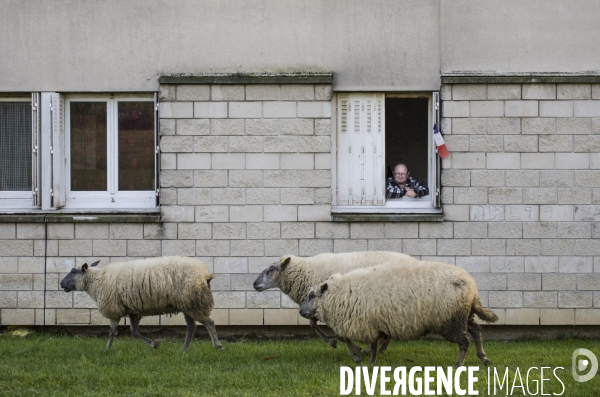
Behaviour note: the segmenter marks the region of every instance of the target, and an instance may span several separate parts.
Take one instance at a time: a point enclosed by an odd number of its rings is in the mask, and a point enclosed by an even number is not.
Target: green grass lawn
[[[117,336],[111,351],[105,351],[106,337],[60,336],[49,334],[31,334],[24,337],[15,336],[6,331],[0,334],[0,396],[7,396],[287,396],[335,396],[340,394],[340,366],[355,367],[343,345],[334,350],[319,340],[255,341],[222,342],[227,351],[216,351],[206,338],[194,340],[186,353],[181,351],[183,338],[163,339],[160,348],[156,350],[129,336]],[[508,366],[512,386],[515,371],[518,366],[524,383],[529,367],[565,367],[556,373],[565,386],[564,396],[600,396],[600,375],[585,383],[575,382],[571,374],[571,355],[576,348],[587,348],[600,357],[600,341],[564,339],[543,341],[531,340],[503,342],[495,341],[484,341],[485,349],[498,373],[502,374]],[[414,366],[451,366],[457,357],[457,346],[441,340],[420,340],[408,342],[393,342],[386,353],[378,356],[377,365],[394,367],[407,366],[407,371]],[[487,395],[487,370],[477,358],[472,345],[467,356],[466,366],[479,366],[477,389],[482,397]],[[563,388],[550,371],[545,372],[545,394],[560,393]],[[535,391],[534,377],[539,382],[539,370],[529,382],[531,393]],[[513,395],[522,395],[522,388],[515,388]],[[497,395],[506,395],[506,384],[503,392],[497,390]],[[392,390],[394,385],[393,377],[387,389]],[[363,383],[361,395],[367,395]],[[379,381],[374,394],[379,395]],[[368,366],[366,357],[361,365]]]

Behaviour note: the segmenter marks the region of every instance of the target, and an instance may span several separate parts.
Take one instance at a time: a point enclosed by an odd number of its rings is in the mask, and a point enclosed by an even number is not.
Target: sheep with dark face
[[[215,348],[222,349],[213,321],[209,316],[214,306],[214,302],[209,282],[214,278],[203,262],[193,258],[175,256],[173,257],[163,257],[110,264],[97,268],[98,261],[89,266],[85,264],[80,268],[75,268],[59,283],[65,292],[76,291],[86,291],[97,304],[100,313],[111,321],[107,349],[111,348],[118,323],[122,317],[129,316],[132,335],[140,339],[152,347],[157,348],[158,343],[138,333],[139,323],[142,317],[183,312],[187,325],[187,332],[183,350],[188,349],[196,327],[195,320],[206,327]]]
[[[279,261],[269,266],[258,276],[253,285],[257,291],[263,291],[272,288],[279,288],[295,302],[300,305],[312,287],[319,284],[335,273],[346,273],[353,270],[383,263],[401,263],[417,261],[411,256],[395,252],[379,251],[367,251],[363,252],[337,253],[324,253],[311,257],[283,256]],[[310,318],[310,325],[321,338],[331,346],[335,348],[337,344],[337,339],[328,337],[318,326],[316,318]],[[357,358],[361,355],[361,349],[355,345],[353,351]],[[389,340],[383,341],[381,353],[386,350]]]
[[[494,313],[481,305],[476,284],[471,275],[461,268],[443,263],[419,261],[402,265],[384,264],[333,276],[310,291],[300,308],[300,314],[307,319],[319,318],[330,326],[334,332],[346,342],[357,341],[371,345],[371,363],[375,363],[377,352],[377,341],[384,336],[399,340],[408,340],[417,338],[428,333],[436,333],[459,345],[459,354],[455,366],[462,366],[469,344],[468,333],[472,336],[476,345],[478,358],[486,365],[490,362],[483,350],[479,325],[473,321],[474,314],[486,322],[494,322],[499,319]],[[350,344],[349,351],[352,358],[357,361]]]

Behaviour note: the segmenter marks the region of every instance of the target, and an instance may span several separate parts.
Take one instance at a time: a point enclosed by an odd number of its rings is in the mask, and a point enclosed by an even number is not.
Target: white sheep
[[[490,363],[483,349],[479,326],[473,319],[474,314],[488,322],[495,322],[498,318],[494,313],[481,305],[476,284],[471,275],[461,268],[443,263],[420,261],[398,265],[384,264],[357,270],[342,275],[338,274],[312,289],[300,307],[300,315],[311,320],[316,317],[325,322],[344,342],[357,341],[371,345],[371,363],[375,363],[377,341],[384,336],[399,340],[410,340],[429,333],[436,333],[459,345],[458,359],[455,366],[462,366],[469,344],[468,332],[472,336],[477,348],[477,355],[486,366]],[[356,362],[360,361],[349,344],[350,355]]]
[[[363,252],[339,253],[325,253],[310,257],[283,256],[280,261],[270,265],[258,276],[253,285],[257,291],[263,291],[272,288],[279,288],[295,302],[300,305],[312,287],[319,284],[335,273],[343,274],[356,269],[368,267],[386,262],[393,263],[401,263],[417,261],[411,256],[395,252],[379,251],[367,251]],[[335,348],[337,344],[337,339],[328,337],[317,325],[317,319],[311,318],[310,325],[321,338],[331,346]],[[381,345],[381,354],[385,351],[389,343],[389,339]],[[355,346],[353,350],[359,355],[361,349]]]
[[[65,292],[75,291],[86,291],[97,304],[100,313],[111,321],[107,349],[111,348],[113,339],[120,319],[125,316],[129,316],[132,335],[140,339],[154,348],[158,348],[158,343],[139,334],[138,329],[141,317],[183,312],[187,325],[187,332],[183,350],[188,348],[196,328],[195,320],[206,327],[215,348],[222,349],[216,333],[214,322],[209,316],[214,305],[213,297],[209,283],[214,277],[203,262],[193,258],[174,256],[108,264],[97,268],[98,260],[89,267],[86,263],[80,268],[74,268],[60,283]]]

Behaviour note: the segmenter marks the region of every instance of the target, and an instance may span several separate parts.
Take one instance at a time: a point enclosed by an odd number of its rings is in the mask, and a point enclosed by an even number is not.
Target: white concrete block
[[[555,153],[555,159],[556,169],[565,169],[569,170],[574,169],[589,169],[590,159],[590,153]]]
[[[212,153],[212,169],[245,169],[245,154],[241,153]]]
[[[263,116],[266,118],[293,118],[297,117],[297,106],[296,102],[284,102],[274,101],[272,102],[263,102]]]
[[[556,84],[543,84],[535,83],[533,84],[523,84],[522,89],[522,99],[556,99]]]
[[[573,101],[554,101],[540,101],[539,108],[540,112],[539,117],[573,117]]]
[[[247,153],[246,156],[245,165],[246,169],[279,169],[280,163],[279,154],[262,153]]]
[[[193,118],[193,102],[161,102],[159,109],[159,118]]]
[[[298,117],[303,118],[331,118],[331,102],[325,101],[317,101],[315,102],[298,102]]]
[[[486,100],[486,84],[456,84],[452,86],[452,100]]]
[[[519,169],[521,166],[521,157],[520,153],[486,153],[486,169]]]
[[[574,103],[574,117],[600,117],[600,100],[593,100],[583,101],[576,100]]]
[[[591,99],[591,84],[557,84],[557,99],[576,99],[580,100]]]
[[[532,101],[505,101],[505,117],[538,117],[538,101],[530,100]]]
[[[177,169],[211,169],[211,155],[208,153],[181,153],[177,155]]]
[[[451,153],[452,161],[452,169],[480,169],[485,168],[486,157],[485,153]]]
[[[194,102],[193,117],[196,118],[227,118],[227,102]]]
[[[246,87],[246,100],[250,101],[263,100],[279,100],[280,93],[280,89],[279,85],[263,84],[247,84]]]
[[[487,99],[492,100],[516,100],[521,99],[521,84],[489,84],[487,87]]]
[[[554,169],[554,153],[521,153],[521,169]]]
[[[229,118],[262,118],[262,102],[229,102]]]
[[[574,218],[574,210],[572,205],[540,205],[540,221],[545,222],[572,222]]]
[[[298,205],[298,221],[331,221],[331,205]]]
[[[470,117],[504,117],[504,101],[470,101]]]
[[[442,117],[469,117],[469,101],[444,101],[442,104]]]

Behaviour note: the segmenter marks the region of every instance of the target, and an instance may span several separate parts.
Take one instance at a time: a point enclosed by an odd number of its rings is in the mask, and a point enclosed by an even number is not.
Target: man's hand
[[[416,192],[412,189],[410,188],[406,188],[406,196],[412,198],[416,198],[417,196]]]

